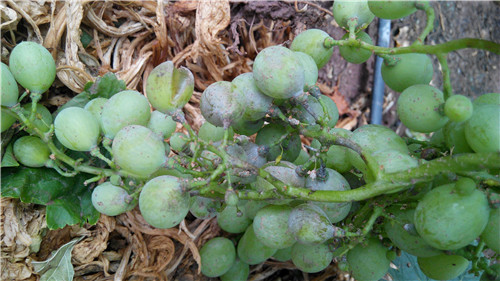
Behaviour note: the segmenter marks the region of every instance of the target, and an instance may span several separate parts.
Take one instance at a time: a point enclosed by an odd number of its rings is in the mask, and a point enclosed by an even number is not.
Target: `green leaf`
[[[51,255],[46,261],[38,262],[32,262],[33,267],[35,272],[41,275],[40,281],[48,281],[73,280],[74,274],[74,269],[71,263],[71,254],[73,247],[84,237],[76,238],[62,246]]]
[[[63,177],[52,169],[44,168],[23,168],[12,168],[2,169],[2,183],[1,196],[6,197],[19,198],[22,202],[38,204],[47,206],[46,213],[47,224],[50,229],[55,229],[70,225],[87,223],[92,224],[96,223],[100,215],[91,202],[91,196],[92,192],[89,187],[83,185],[84,181],[92,176],[80,173],[74,177]]]
[[[1,166],[2,168],[11,167],[15,167],[19,166],[19,164],[15,158],[13,152],[13,148],[12,141],[7,147],[4,155],[1,162]]]

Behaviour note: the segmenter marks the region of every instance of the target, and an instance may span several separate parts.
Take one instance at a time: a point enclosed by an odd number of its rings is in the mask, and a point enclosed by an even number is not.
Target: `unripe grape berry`
[[[332,262],[333,256],[333,252],[329,245],[325,243],[321,244],[313,245],[308,245],[299,243],[295,243],[292,248],[292,255],[291,255],[293,264],[303,272],[312,273],[318,272],[324,269]]]
[[[347,253],[347,261],[352,272],[352,276],[357,280],[361,281],[378,280],[386,274],[390,266],[390,262],[386,254],[387,250],[378,239],[372,237],[367,239],[366,244],[361,243],[357,245]]]
[[[335,0],[334,4],[332,9],[334,18],[338,25],[348,30],[349,29],[348,22],[353,19],[357,20],[356,30],[363,29],[367,27],[373,20],[375,16],[370,10],[368,6],[367,0],[358,0],[354,1],[350,0]]]
[[[84,108],[85,109],[92,113],[96,119],[100,122],[101,122],[101,118],[103,109],[105,105],[108,100],[107,98],[98,97],[93,99],[88,102],[87,103]]]
[[[99,135],[99,126],[98,122],[90,112],[82,108],[76,107],[68,107],[59,112],[54,121],[55,134],[60,143],[69,149],[79,151],[89,151],[96,146]]]
[[[407,16],[417,11],[415,3],[417,1],[400,1],[380,0],[372,1],[374,0],[369,0],[368,5],[371,12],[376,16],[383,19],[399,19]]]
[[[118,186],[114,185],[110,182],[104,182],[95,188],[92,193],[92,203],[96,210],[105,215],[110,216],[116,216],[123,213],[129,211],[135,207],[136,203],[126,190]]]
[[[468,120],[472,115],[473,111],[473,107],[472,103],[469,98],[461,95],[453,95],[446,100],[444,108],[445,115],[452,121],[456,122],[460,122]]]
[[[500,125],[500,105],[488,104],[481,104],[476,107],[472,116],[465,124],[465,136],[468,143],[475,152],[500,152],[500,135],[499,131]]]
[[[288,223],[289,217],[292,211],[292,207],[281,205],[269,205],[258,211],[254,219],[253,227],[256,237],[265,245],[272,248],[281,249],[292,246],[295,242],[295,238],[288,229]]]
[[[7,65],[3,63],[0,63],[1,65],[0,72],[1,70],[0,86],[1,84],[1,105],[9,107],[15,105],[19,96],[19,90],[15,79]]]
[[[294,54],[297,59],[301,65],[301,66],[304,71],[304,91],[308,91],[308,89],[316,84],[318,77],[318,69],[316,64],[313,58],[307,54],[303,52],[299,52],[295,51]]]
[[[167,115],[159,111],[155,110],[156,111],[151,112],[151,116],[149,121],[147,127],[157,134],[162,138],[167,139],[173,134],[176,128],[177,124],[172,118],[171,116],[167,116]]]
[[[19,162],[24,165],[30,167],[43,167],[47,162],[51,153],[49,147],[39,137],[33,136],[24,136],[14,141],[13,149],[14,155]]]
[[[332,224],[323,210],[316,205],[306,203],[295,207],[291,212],[288,219],[288,230],[297,241],[298,242],[304,244],[320,244],[332,238],[334,230]]]
[[[216,126],[223,127],[226,125],[230,125],[243,115],[242,106],[238,103],[235,91],[235,87],[232,83],[225,81],[220,81],[212,84],[204,90],[200,99],[200,107],[201,113],[206,120]]]
[[[34,119],[33,124],[42,132],[48,132],[50,128],[50,126],[53,122],[53,118],[51,113],[50,112],[46,107],[39,103],[37,103],[36,108],[35,121]],[[31,114],[32,106],[31,102],[23,105],[24,113],[27,117]],[[31,129],[26,128],[27,132],[31,134],[33,133]]]
[[[7,130],[14,124],[17,119],[15,115],[11,111],[7,109],[2,107],[1,110],[1,132],[3,132]]]
[[[237,258],[231,267],[226,273],[221,276],[220,277],[221,281],[237,281],[242,280],[240,281],[246,280],[248,279],[249,271],[250,271],[249,266],[249,265],[245,263],[238,259]]]
[[[206,242],[200,250],[201,266],[201,270],[204,275],[208,277],[217,277],[222,275],[229,271],[229,270],[235,261],[236,257],[236,252],[235,247],[232,241],[227,238],[221,237],[216,237]]]
[[[235,86],[234,92],[236,95],[236,100],[241,106],[244,111],[242,119],[246,121],[255,121],[261,119],[265,117],[272,105],[272,98],[262,93],[258,88],[255,82],[254,76],[252,72],[248,73],[244,73],[240,75],[233,79],[231,83]]]
[[[485,242],[487,246],[498,254],[500,251],[500,235],[498,235],[500,232],[500,208],[497,208],[490,211],[488,222],[484,230],[481,235],[481,239]]]
[[[340,55],[347,61],[351,63],[358,64],[364,63],[371,57],[372,53],[370,50],[364,49],[360,47],[340,46],[339,49]],[[361,31],[356,34],[356,39],[371,45],[374,43],[371,38],[365,31]],[[343,41],[349,38],[349,33],[346,33],[342,38]]]
[[[459,255],[450,255],[442,254],[437,256],[427,257],[418,257],[417,260],[419,267],[426,276],[433,279],[440,280],[452,280],[456,278],[460,275],[465,272],[469,264],[469,260]]]
[[[253,66],[253,72],[257,87],[266,95],[278,99],[286,99],[297,96],[303,93],[303,89],[305,84],[304,70],[298,60],[295,56],[293,51],[281,46],[272,46],[264,49],[259,53],[255,59]]]
[[[474,100],[473,105],[476,106],[481,104],[485,104],[500,105],[500,93],[486,93],[488,94],[484,94],[478,97]]]
[[[419,84],[429,84],[433,76],[433,65],[431,59],[427,54],[413,53],[404,54],[394,55],[394,58],[398,60],[395,65],[389,65],[386,63],[382,64],[381,71],[382,78],[387,86],[397,92],[402,92],[408,87]]]
[[[302,52],[307,54],[313,58],[316,64],[318,69],[320,69],[329,61],[331,57],[333,52],[333,48],[326,48],[324,45],[325,39],[330,38],[330,36],[325,31],[318,29],[309,29],[302,32],[294,38],[290,47],[291,50],[296,51]]]
[[[254,230],[253,224],[251,224],[246,230],[242,237],[240,239],[238,243],[237,249],[238,257],[244,262],[250,265],[258,264],[263,262],[272,256],[276,253],[277,249],[269,247],[262,243],[256,236]]]
[[[10,54],[9,63],[9,67],[14,77],[20,85],[35,93],[42,93],[49,89],[55,79],[56,71],[55,61],[49,51],[40,44],[33,42],[24,41],[16,45]]]

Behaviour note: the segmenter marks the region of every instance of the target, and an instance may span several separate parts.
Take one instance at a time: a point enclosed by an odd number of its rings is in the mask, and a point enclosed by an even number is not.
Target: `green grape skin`
[[[170,138],[170,143],[171,149],[177,152],[179,152],[183,151],[185,146],[187,143],[188,136],[183,133],[179,132],[176,132],[175,134],[174,132]]]
[[[390,262],[386,255],[388,250],[384,247],[378,239],[372,237],[367,239],[366,245],[361,243],[357,245],[347,253],[347,262],[354,278],[359,281],[366,281],[378,280],[386,274],[389,268]]]
[[[37,127],[41,132],[45,133],[49,131],[50,127],[50,126],[53,122],[53,118],[51,113],[50,112],[46,107],[41,104],[37,103],[36,108],[35,119],[33,122],[36,128]],[[23,112],[28,118],[31,113],[32,105],[33,104],[29,103],[22,106],[24,110]],[[34,134],[32,130],[27,128],[27,133],[28,131],[30,134]]]
[[[402,92],[410,86],[422,84],[423,85],[428,85],[432,79],[433,75],[433,65],[429,56],[425,54],[413,53],[405,54],[394,55],[395,58],[399,60],[396,65],[388,66],[386,63],[382,64],[381,71],[382,78],[387,86],[397,92]]]
[[[304,272],[311,273],[315,273],[324,270],[332,262],[333,256],[333,251],[331,250],[329,245],[325,243],[313,245],[308,245],[299,243],[295,243],[292,248],[291,258],[294,265],[299,269]]]
[[[339,117],[338,109],[334,101],[330,98],[324,95],[320,95],[318,99],[310,95],[307,98],[307,102],[309,107],[309,111],[313,112],[317,117],[325,122],[328,127],[333,128],[337,122]],[[302,104],[296,107],[298,108],[297,117],[301,122],[308,124],[315,124],[316,120],[314,116],[309,113]],[[320,102],[321,101],[325,105],[326,109],[326,115]]]
[[[60,143],[67,148],[77,151],[89,151],[97,145],[100,129],[98,121],[95,118],[90,112],[82,108],[76,107],[68,107],[59,112],[54,121],[55,134]]]
[[[246,156],[246,161],[250,164],[258,168],[259,168],[265,165],[267,161],[265,154],[262,147],[252,142],[247,142],[249,143],[243,144],[241,146],[245,152]]]
[[[350,171],[353,167],[349,160],[349,149],[345,147],[337,145],[331,145],[327,152],[326,167],[337,171],[343,173]]]
[[[114,157],[114,161],[120,168],[133,174],[138,177],[146,178],[161,167],[167,160],[165,148],[162,140],[151,130],[145,127],[137,125],[131,125],[125,127],[118,132],[115,137],[112,144],[112,150]]]
[[[450,255],[442,254],[437,256],[427,257],[418,257],[417,260],[420,269],[427,277],[438,280],[451,280],[456,278],[460,275],[465,272],[469,264],[469,261],[463,257],[458,255]]]
[[[410,153],[404,140],[392,130],[381,125],[369,124],[371,125],[365,125],[358,128],[350,135],[350,140],[358,144],[362,149],[368,153],[372,153],[379,150],[386,149],[384,148],[389,147],[393,150],[396,150],[406,154]]]
[[[357,20],[356,30],[364,29],[372,22],[375,16],[370,10],[368,6],[367,0],[352,1],[350,0],[339,0],[335,1],[332,9],[334,18],[338,25],[342,27],[347,30],[349,30],[348,22],[355,17]]]
[[[240,207],[227,205],[222,211],[218,212],[217,217],[217,222],[221,229],[227,232],[232,233],[243,233],[246,229],[253,221],[246,216],[245,208]]]
[[[35,136],[24,136],[14,141],[13,149],[14,155],[19,162],[25,166],[32,167],[43,167],[47,162],[51,153],[49,147],[39,137]]]
[[[431,145],[438,147],[442,147],[446,146],[445,138],[444,133],[444,129],[446,126],[445,124],[445,127],[434,132],[433,133],[429,141]],[[449,121],[447,124],[450,123]]]
[[[288,230],[298,243],[307,244],[319,244],[323,243],[329,239],[333,238],[334,230],[332,224],[329,220],[325,212],[315,204],[306,203],[296,206],[289,215],[288,222]]]
[[[472,116],[473,112],[473,105],[469,98],[462,95],[453,95],[446,100],[444,107],[444,112],[447,117],[452,121],[457,122],[462,122],[468,120]]]
[[[299,62],[301,66],[304,71],[304,86],[303,90],[308,92],[308,89],[316,84],[318,77],[318,69],[316,64],[313,58],[307,54],[303,52],[294,51],[293,53]]]
[[[200,100],[200,108],[202,116],[209,122],[215,126],[224,127],[225,123],[228,125],[232,124],[243,115],[242,107],[237,100],[235,91],[235,87],[231,82],[223,81],[218,81],[207,87],[202,94]]]
[[[173,227],[179,224],[185,217],[189,211],[190,203],[189,194],[183,191],[179,178],[171,176],[160,176],[150,180],[144,185],[139,197],[139,206],[141,213],[145,220],[147,222],[152,226],[158,228],[165,229]]]
[[[480,281],[499,281],[500,279],[500,264],[496,263],[498,264],[492,264],[490,267],[490,269],[494,271],[496,274],[492,276],[493,275],[489,275],[486,271],[482,273],[481,278],[480,276]]]
[[[397,112],[402,123],[411,130],[423,133],[429,133],[440,129],[448,122],[448,118],[439,112],[439,108],[444,102],[444,98],[443,94],[440,90],[428,85],[413,85],[404,90],[401,94],[397,102]]]
[[[484,94],[476,98],[473,102],[474,107],[479,105],[484,104],[500,105],[500,93],[486,93],[488,94]]]
[[[500,253],[500,234],[499,236],[500,230],[500,207],[495,209],[491,210],[489,217],[488,222],[485,228],[480,237],[485,243],[488,247],[497,253]]]
[[[150,73],[146,82],[146,92],[148,100],[155,109],[165,114],[173,112],[183,107],[190,99],[194,90],[194,77],[190,70],[184,67],[176,68],[172,61],[166,61],[156,66]]]
[[[254,230],[253,224],[248,227],[243,235],[240,239],[238,243],[237,250],[238,256],[240,260],[247,264],[252,265],[259,264],[265,261],[276,253],[277,249],[268,247],[259,240],[256,236]]]
[[[131,210],[135,207],[137,202],[130,196],[126,190],[118,186],[114,185],[110,182],[105,182],[98,185],[92,192],[92,203],[95,209],[101,213],[110,216],[116,216]]]
[[[327,38],[332,38],[325,31],[318,29],[309,29],[302,32],[295,37],[290,47],[291,50],[305,53],[312,57],[315,62],[319,71],[330,59],[333,53],[333,48],[325,48],[324,43]]]
[[[294,164],[298,166],[298,165],[302,165],[306,163],[309,160],[310,156],[304,149],[301,149],[299,153],[299,156],[293,161],[293,165]]]
[[[292,256],[292,253],[293,245],[291,246],[283,249],[279,249],[272,257],[272,258],[281,262],[285,262],[291,260]]]
[[[221,204],[220,202],[212,199],[199,196],[190,197],[190,208],[189,210],[193,216],[199,219],[208,219],[217,216],[217,210],[220,208]]]
[[[159,111],[155,110],[155,111],[151,112],[151,115],[147,125],[147,127],[164,139],[168,139],[174,132],[176,130],[177,124],[172,118],[171,116],[167,116],[167,115]]]
[[[99,97],[91,100],[84,106],[84,109],[92,113],[100,125],[101,123],[102,125],[102,113],[105,103],[109,100],[106,98]],[[102,126],[100,126],[100,130],[102,134]]]
[[[242,206],[245,210],[245,215],[251,220],[253,220],[258,211],[268,205],[270,203],[263,201],[250,200],[243,203],[242,202]]]
[[[231,267],[226,273],[221,276],[220,277],[221,281],[246,281],[248,278],[250,269],[248,264],[247,264],[243,262],[238,259],[237,258]]]
[[[272,176],[281,181],[285,184],[296,187],[305,187],[305,178],[298,175],[295,170],[296,166],[292,164],[288,166],[266,166],[264,169],[265,171],[270,173]],[[253,184],[254,189],[262,191],[267,190],[274,189],[274,186],[262,177],[257,177],[257,179]],[[284,161],[286,165],[289,162]],[[283,162],[279,163],[283,165]]]
[[[408,209],[406,210],[396,210],[393,212],[394,220],[389,220],[384,223],[384,229],[388,237],[396,247],[412,255],[419,257],[428,257],[441,254],[442,252],[432,247],[421,237],[416,232],[414,228],[414,217],[415,209]]]
[[[272,105],[272,98],[264,94],[258,89],[252,72],[240,74],[231,81],[235,88],[236,100],[241,106],[245,110],[242,116],[242,120],[247,121],[256,121],[261,119],[265,117]]]
[[[266,158],[270,161],[274,161],[278,156],[282,155],[282,160],[293,162],[298,156],[300,152],[301,146],[301,141],[299,135],[294,133],[290,134],[288,133],[286,128],[282,124],[276,123],[271,123],[264,126],[257,134],[255,141],[256,144],[261,145],[265,145],[269,146],[269,151]],[[289,135],[280,142],[276,144],[284,135]]]
[[[204,244],[200,250],[201,266],[201,270],[202,274],[208,277],[217,277],[222,275],[229,271],[236,259],[236,251],[233,242],[227,238],[221,237],[213,238]]]
[[[391,20],[403,18],[416,12],[417,10],[415,3],[415,1],[392,1],[388,0],[382,1],[377,1],[369,0],[368,5],[371,12],[376,16],[383,19],[389,19]]]
[[[346,179],[342,175],[336,171],[328,168],[324,169],[326,170],[328,177],[326,180],[321,180],[317,178],[313,179],[310,177],[306,178],[305,187],[314,191],[320,190],[343,191],[350,190],[350,186]],[[348,215],[350,210],[352,206],[351,202],[336,203],[326,202],[314,202],[313,204],[319,207],[327,216],[328,220],[332,223],[336,223],[344,219]]]
[[[258,211],[254,218],[253,225],[255,236],[265,245],[271,248],[280,249],[286,248],[292,246],[295,242],[295,240],[288,229],[288,222],[292,209],[290,206],[282,205],[268,205]]]
[[[253,73],[256,84],[262,93],[276,99],[288,99],[302,94],[305,82],[304,71],[295,55],[293,51],[281,46],[272,46],[264,49],[258,54],[254,61],[253,68]]]
[[[149,103],[145,96],[136,91],[130,90],[125,90],[112,96],[105,104],[101,114],[101,121],[102,129],[106,137],[113,139],[118,132],[123,128],[130,125],[136,125],[147,126],[149,120],[151,116],[150,107]]]
[[[467,122],[465,126],[465,135],[467,142],[475,152],[500,152],[500,135],[499,131],[500,125],[500,105],[495,105],[485,104],[476,107],[472,116]]]
[[[0,66],[1,76],[0,82],[1,88],[1,105],[3,106],[10,107],[16,104],[19,97],[19,91],[16,80],[10,71],[7,65],[3,63],[0,63],[1,67]]]
[[[204,122],[200,127],[198,131],[198,137],[202,140],[209,142],[215,143],[223,140],[224,136],[224,128],[215,126],[208,122]],[[234,134],[233,130],[229,129],[229,139],[232,139]]]
[[[351,63],[358,64],[364,63],[371,57],[372,53],[370,50],[364,49],[359,47],[341,46],[339,48],[340,55],[347,61]],[[371,38],[367,33],[363,31],[356,32],[356,39],[371,45],[373,45],[373,42]],[[346,33],[342,38],[343,41],[349,38],[349,33]]]
[[[243,119],[239,118],[233,123],[231,128],[233,129],[235,133],[242,135],[250,136],[256,133],[263,127],[264,123],[264,119],[262,119],[254,121],[246,121]]]
[[[465,134],[465,128],[466,122],[456,122],[450,121],[442,128],[442,132],[444,139],[445,144],[449,149],[453,149],[453,153],[456,154],[473,152],[472,148],[469,145],[466,139]]]
[[[9,65],[10,70],[16,81],[25,88],[29,89],[30,92],[41,94],[48,90],[54,81],[56,74],[56,67],[54,59],[48,50],[38,43],[25,41],[16,45],[10,54]]]
[[[437,187],[425,194],[418,204],[415,213],[414,221],[417,232],[428,244],[435,248],[442,250],[455,250],[466,246],[479,236],[485,228],[487,224],[489,215],[489,210],[488,201],[484,193],[478,190],[474,190],[471,194],[464,195],[457,191],[454,183]]]
[[[15,115],[11,111],[7,109],[2,107],[1,110],[1,132],[3,132],[7,130],[15,123],[17,119]]]
[[[374,174],[383,173],[393,173],[410,169],[418,166],[418,160],[414,158],[409,155],[396,150],[391,150],[389,147],[388,149],[376,151],[371,155],[375,160],[377,165],[370,168]]]

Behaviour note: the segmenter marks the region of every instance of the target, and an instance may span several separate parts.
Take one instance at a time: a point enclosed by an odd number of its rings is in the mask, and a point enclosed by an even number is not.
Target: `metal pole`
[[[385,84],[382,78],[381,73],[381,68],[383,61],[383,59],[377,56],[376,59],[374,74],[374,80],[372,100],[371,111],[371,117],[370,119],[372,124],[382,124],[382,116],[384,97]],[[377,45],[384,47],[389,47],[390,38],[391,20],[381,19],[379,21],[378,40]]]

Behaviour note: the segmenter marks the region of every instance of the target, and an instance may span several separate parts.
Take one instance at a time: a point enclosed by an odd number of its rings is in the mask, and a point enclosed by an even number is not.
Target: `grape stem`
[[[450,72],[447,61],[447,53],[437,53],[436,56],[441,66],[441,68],[443,79],[443,88],[444,100],[446,100],[451,96],[453,95],[453,91],[450,78]]]
[[[425,1],[416,1],[415,5],[417,9],[424,10],[426,14],[426,25],[424,29],[417,39],[412,45],[422,45],[429,33],[434,29],[435,13],[434,7],[431,6],[429,2]]]

